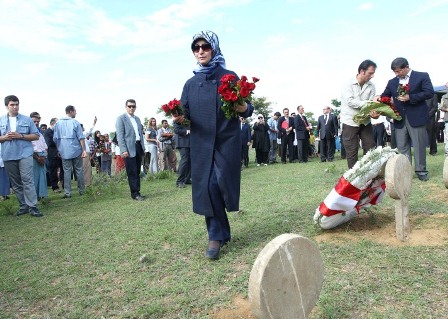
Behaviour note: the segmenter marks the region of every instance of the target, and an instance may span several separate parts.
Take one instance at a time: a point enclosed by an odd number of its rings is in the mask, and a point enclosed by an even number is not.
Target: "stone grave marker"
[[[322,257],[318,248],[311,240],[296,234],[282,234],[267,244],[259,254],[252,268],[249,281],[249,300],[252,313],[260,319],[269,318],[273,319],[288,318],[303,319],[307,317],[317,302],[322,287],[324,270]]]
[[[391,198],[395,199],[395,210],[396,232],[396,236],[399,240],[404,241],[408,239],[410,231],[409,217],[408,198],[412,182],[412,167],[406,155],[398,154],[389,159],[387,162],[385,170],[386,192]]]

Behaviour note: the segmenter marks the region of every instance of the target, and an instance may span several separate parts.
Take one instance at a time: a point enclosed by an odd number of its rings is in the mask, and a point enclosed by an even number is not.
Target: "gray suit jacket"
[[[116,125],[116,131],[117,139],[121,154],[128,151],[129,157],[136,157],[136,147],[135,149],[136,142],[136,138],[134,129],[127,113],[121,115],[117,118]],[[137,124],[140,137],[140,143],[144,151],[144,140],[142,127],[140,119],[136,116],[134,116]]]

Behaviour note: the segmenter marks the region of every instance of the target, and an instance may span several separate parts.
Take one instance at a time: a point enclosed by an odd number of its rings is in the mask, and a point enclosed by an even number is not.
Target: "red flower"
[[[259,81],[259,78],[255,77],[252,77],[253,82],[255,83]]]
[[[255,89],[255,82],[259,81],[259,79],[255,77],[252,78],[254,83],[248,82],[248,78],[246,76],[242,75],[240,80],[235,82],[236,76],[232,74],[226,74],[220,80],[221,84],[218,88],[218,92],[221,96],[222,104],[221,110],[222,109],[227,119],[234,117],[238,117],[238,114],[235,110],[235,106],[238,104],[242,104],[246,100],[251,100],[252,98],[253,90]]]
[[[174,99],[169,102],[168,103],[161,106],[161,111],[163,111],[167,117],[178,116],[183,115],[184,113],[183,107],[180,101],[176,99]],[[185,125],[188,126],[189,124],[189,120],[185,119],[184,120],[181,125]]]

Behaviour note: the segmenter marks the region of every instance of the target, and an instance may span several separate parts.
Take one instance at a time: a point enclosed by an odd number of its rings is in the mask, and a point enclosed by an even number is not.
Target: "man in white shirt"
[[[356,77],[345,84],[342,89],[341,104],[341,112],[340,114],[342,126],[342,138],[346,153],[348,168],[352,168],[358,159],[358,153],[359,141],[361,140],[364,155],[369,150],[376,146],[373,136],[373,130],[369,119],[364,123],[360,125],[354,122],[353,117],[368,101],[372,101],[375,96],[375,85],[370,81],[373,77],[377,66],[372,60],[365,60],[359,65]],[[372,110],[369,117],[374,118],[378,118],[379,114]]]

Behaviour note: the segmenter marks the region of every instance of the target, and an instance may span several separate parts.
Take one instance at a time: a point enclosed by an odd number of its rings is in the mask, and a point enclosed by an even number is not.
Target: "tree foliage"
[[[341,101],[340,101],[337,99],[332,99],[331,102],[331,104],[335,107],[333,108],[335,116],[339,115],[340,111]]]
[[[257,114],[261,114],[263,115],[265,119],[267,119],[272,111],[271,106],[272,102],[267,101],[267,97],[254,97],[252,101],[252,104],[254,108],[254,113]]]

